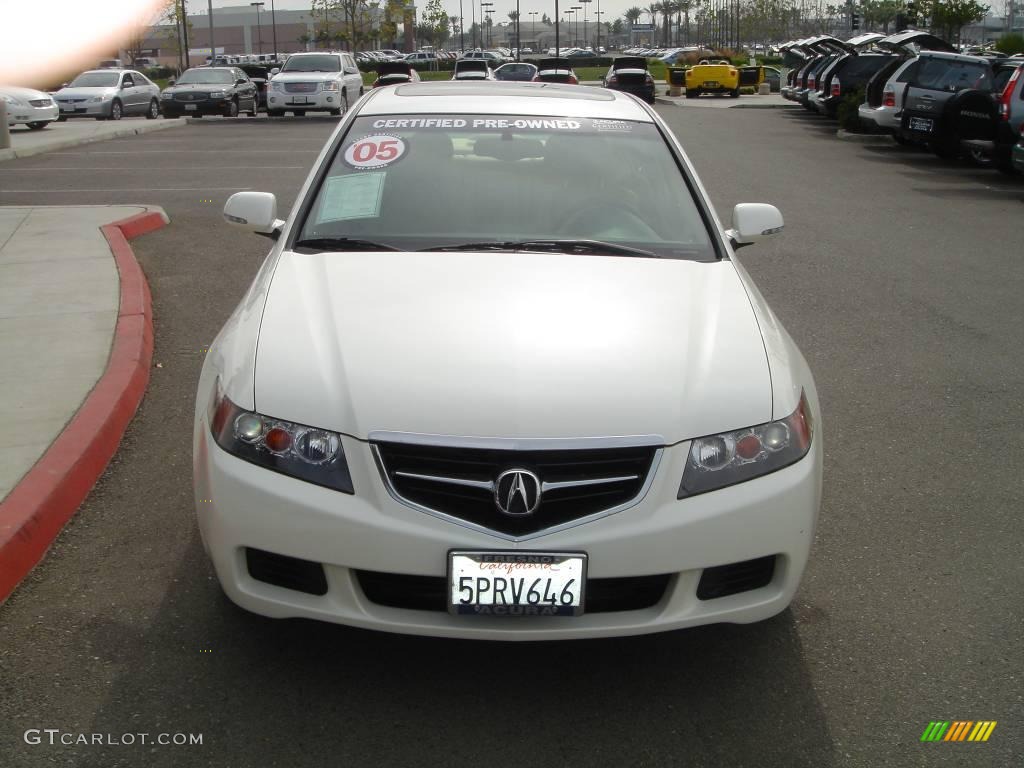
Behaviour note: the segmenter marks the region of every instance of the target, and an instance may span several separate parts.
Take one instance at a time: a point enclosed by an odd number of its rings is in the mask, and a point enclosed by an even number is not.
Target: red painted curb
[[[146,212],[102,227],[120,275],[120,303],[111,350],[106,369],[75,415],[45,453],[0,504],[0,602],[6,599],[43,556],[66,522],[71,518],[103,472],[119,446],[122,437],[141,401],[148,383],[153,347],[152,309],[148,284],[127,240],[152,231],[166,224],[162,213]]]

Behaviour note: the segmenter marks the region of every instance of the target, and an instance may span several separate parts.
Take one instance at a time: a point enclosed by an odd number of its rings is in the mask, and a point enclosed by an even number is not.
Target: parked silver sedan
[[[57,119],[58,115],[57,107],[51,98],[49,94],[31,89],[11,86],[0,86],[0,99],[6,103],[7,125],[25,124],[31,129],[36,130],[43,129],[51,122]]]
[[[123,69],[102,69],[83,72],[56,93],[55,98],[60,110],[59,121],[72,117],[90,117],[100,120],[106,119],[119,120],[122,116],[145,115],[149,120],[160,116],[160,88],[138,71]]]

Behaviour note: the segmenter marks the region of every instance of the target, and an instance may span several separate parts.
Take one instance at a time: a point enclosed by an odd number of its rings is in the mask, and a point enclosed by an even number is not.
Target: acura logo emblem
[[[532,514],[540,504],[542,492],[542,485],[538,476],[530,471],[522,469],[512,469],[504,472],[499,476],[495,485],[495,502],[499,510],[505,514],[512,516],[522,516]]]

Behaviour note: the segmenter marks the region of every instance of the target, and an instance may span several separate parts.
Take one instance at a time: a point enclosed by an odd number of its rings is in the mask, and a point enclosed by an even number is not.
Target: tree
[[[961,31],[964,26],[979,21],[985,17],[990,7],[981,5],[974,0],[945,0],[941,3],[937,0],[926,0],[919,5],[921,9],[919,13],[924,12],[931,20],[931,32],[951,42],[955,37],[956,43],[960,42]]]
[[[630,8],[624,13],[624,17],[629,25],[629,40],[630,44],[634,43],[634,38],[633,27],[638,21],[643,12],[639,7],[634,6]]]
[[[549,25],[549,27],[552,23],[552,22],[549,16],[545,13],[546,14],[542,14],[542,24]]]

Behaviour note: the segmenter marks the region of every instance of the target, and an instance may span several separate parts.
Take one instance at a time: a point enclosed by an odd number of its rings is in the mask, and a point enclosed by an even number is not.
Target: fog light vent
[[[773,578],[776,555],[704,569],[697,590],[697,597],[701,600],[711,600],[760,588],[769,584]]]
[[[327,584],[322,564],[250,548],[246,548],[246,560],[249,574],[255,580],[296,591],[321,596],[327,594]]]

